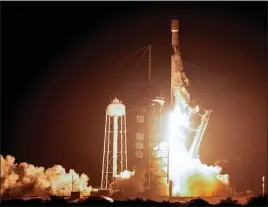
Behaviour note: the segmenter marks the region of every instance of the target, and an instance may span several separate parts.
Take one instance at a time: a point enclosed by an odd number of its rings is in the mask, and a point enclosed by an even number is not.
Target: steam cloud
[[[200,196],[226,196],[230,193],[229,180],[228,181],[229,176],[226,174],[222,175],[220,173],[222,169],[218,166],[209,166],[205,164],[202,164],[200,160],[196,159],[197,160],[191,160],[188,162],[192,163],[186,167],[181,175],[180,179],[181,183],[180,182],[181,191],[180,196],[191,196],[195,197]]]
[[[67,173],[63,167],[59,165],[55,165],[51,168],[45,170],[44,167],[37,167],[31,164],[24,162],[19,164],[15,163],[15,159],[12,155],[8,155],[4,158],[1,154],[1,196],[6,197],[12,197],[35,196],[66,195],[70,195],[72,190],[81,191],[85,195],[89,195],[91,190],[91,186],[88,186],[88,176],[84,174],[79,175],[72,169]]]

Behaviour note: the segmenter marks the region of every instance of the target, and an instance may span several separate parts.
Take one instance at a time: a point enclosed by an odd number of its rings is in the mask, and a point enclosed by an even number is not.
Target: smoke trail
[[[81,191],[85,195],[89,195],[91,190],[91,186],[88,186],[88,176],[84,174],[79,175],[73,170],[71,170],[67,173],[63,167],[59,165],[55,165],[51,168],[45,169],[42,167],[37,167],[31,164],[24,162],[19,164],[15,163],[15,159],[12,155],[8,155],[4,158],[1,154],[1,196],[6,197],[12,197],[35,196],[66,195],[70,195],[72,188],[77,191]]]

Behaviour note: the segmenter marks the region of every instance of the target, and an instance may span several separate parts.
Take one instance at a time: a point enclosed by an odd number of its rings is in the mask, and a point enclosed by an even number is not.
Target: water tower
[[[126,128],[126,113],[125,106],[122,102],[115,98],[108,106],[106,110],[105,131],[104,141],[103,158],[102,170],[101,187],[103,189],[108,189],[110,184],[113,182],[114,178],[118,176],[122,172],[127,169],[127,151]]]

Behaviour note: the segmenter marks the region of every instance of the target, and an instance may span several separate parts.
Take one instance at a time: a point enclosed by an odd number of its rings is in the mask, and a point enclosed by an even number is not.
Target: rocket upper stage
[[[179,43],[178,37],[179,25],[179,20],[172,20],[171,23],[172,39],[172,47],[178,47]]]

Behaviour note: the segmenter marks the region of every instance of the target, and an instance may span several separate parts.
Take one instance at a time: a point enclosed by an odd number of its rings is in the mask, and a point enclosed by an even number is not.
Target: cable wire
[[[134,55],[146,48],[146,50],[147,50],[149,46],[147,46],[149,45],[145,46],[139,49],[128,56],[122,60],[124,62],[125,61]]]
[[[143,58],[149,47],[148,45],[145,50],[144,51],[144,52],[136,66],[134,70],[133,71],[132,76],[134,76],[134,74],[139,66]]]
[[[224,89],[224,90],[229,89],[226,91],[232,92],[232,93],[237,95],[244,99],[244,100],[248,100],[249,99],[244,96],[233,90],[233,88],[229,85],[231,85],[231,81],[224,78],[209,71],[205,69],[195,65],[188,62],[189,63],[185,63],[191,66],[193,66],[193,68],[203,72],[205,72],[211,76],[212,76],[218,79],[219,81],[219,79],[224,81],[228,83],[226,84],[225,82]],[[212,84],[214,89],[218,88],[219,89],[221,88],[219,87],[215,87],[216,84],[213,84],[212,81],[209,81],[207,82],[203,80],[202,81],[200,77],[197,81],[199,81],[205,84],[202,85],[207,85]],[[220,82],[217,82],[217,84],[220,84]],[[216,80],[214,79],[213,79],[214,81]],[[230,87],[227,87],[228,86]]]

